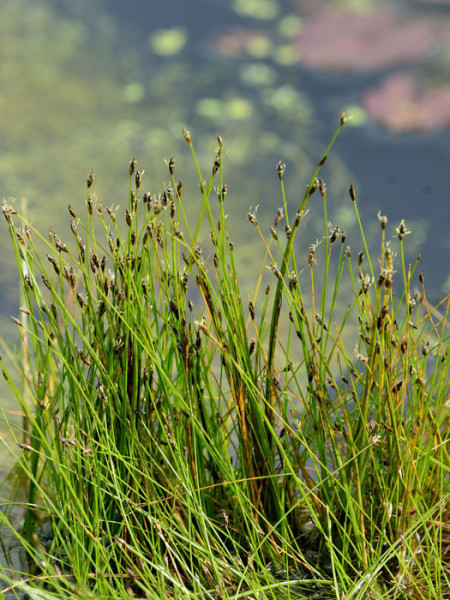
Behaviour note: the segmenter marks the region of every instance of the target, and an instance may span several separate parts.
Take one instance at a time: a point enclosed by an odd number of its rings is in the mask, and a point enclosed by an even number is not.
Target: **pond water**
[[[450,213],[449,205],[450,159],[450,2],[404,1],[298,0],[175,0],[171,2],[139,0],[3,0],[0,28],[0,102],[3,118],[0,124],[0,182],[3,197],[27,198],[29,218],[45,231],[51,226],[67,232],[67,203],[81,207],[85,197],[85,179],[90,167],[96,168],[96,192],[104,205],[125,204],[128,162],[134,155],[145,172],[145,184],[155,192],[168,176],[164,160],[175,155],[178,175],[197,193],[182,127],[190,128],[202,166],[210,170],[218,134],[224,137],[234,239],[248,247],[246,267],[250,273],[261,252],[249,243],[247,211],[258,204],[260,218],[270,223],[281,201],[275,167],[279,159],[287,164],[286,183],[291,208],[294,212],[313,168],[345,108],[353,117],[327,163],[324,173],[328,186],[333,224],[353,228],[347,188],[355,182],[360,210],[375,241],[378,230],[377,211],[387,215],[393,236],[401,218],[415,234],[407,239],[411,261],[420,253],[430,298],[438,300],[449,289]],[[1,282],[0,327],[7,339],[16,340],[9,314],[17,314],[18,283],[7,235],[1,235]],[[8,415],[14,405],[7,390],[0,389]],[[12,462],[5,457],[4,472]]]

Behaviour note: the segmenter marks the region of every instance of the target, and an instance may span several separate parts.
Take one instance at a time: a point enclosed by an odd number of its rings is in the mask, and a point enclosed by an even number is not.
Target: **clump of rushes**
[[[318,173],[347,117],[343,115],[337,132],[321,158],[294,215],[289,215],[284,186],[288,172],[278,163],[282,205],[265,237],[253,212],[247,215],[262,244],[266,256],[250,302],[242,300],[235,264],[238,247],[231,242],[226,219],[232,200],[223,181],[223,143],[221,138],[207,178],[203,178],[189,132],[184,131],[199,178],[201,203],[197,222],[187,222],[174,158],[168,160],[168,183],[160,193],[144,192],[146,178],[133,158],[129,166],[129,199],[123,215],[102,207],[93,195],[94,172],[88,173],[85,221],[70,207],[70,238],[53,232],[49,242],[7,203],[2,204],[17,259],[25,302],[19,330],[28,340],[24,357],[17,363],[25,376],[26,395],[4,367],[4,373],[28,421],[14,453],[26,478],[28,495],[22,532],[15,531],[34,565],[25,583],[14,581],[16,573],[3,569],[11,588],[42,587],[50,597],[229,598],[443,598],[448,590],[448,570],[444,567],[448,537],[447,429],[450,351],[448,330],[449,298],[434,308],[427,301],[422,277],[403,258],[406,227],[402,222],[389,242],[386,216],[381,218],[381,250],[378,263],[371,260],[359,218],[357,194],[352,185],[349,199],[361,227],[362,249],[356,262],[339,227],[328,228],[326,187]],[[295,239],[306,218],[311,198],[320,194],[324,206],[324,239],[311,241],[308,256],[297,255]],[[337,323],[337,308],[350,297],[342,298],[345,280],[352,288],[349,307]],[[50,543],[42,544],[41,534],[44,522],[51,525]],[[204,220],[211,232],[206,242],[198,239]],[[264,293],[258,293],[267,277],[271,280]],[[214,189],[220,201],[209,202]],[[278,228],[284,219],[286,236]],[[399,287],[394,273],[402,273]]]

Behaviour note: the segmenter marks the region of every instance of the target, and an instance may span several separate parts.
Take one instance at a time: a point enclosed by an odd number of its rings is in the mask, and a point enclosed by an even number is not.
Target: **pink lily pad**
[[[395,74],[388,78],[378,87],[370,89],[366,92],[363,98],[363,106],[368,116],[391,131],[400,132],[413,132],[436,131],[450,124],[450,86],[444,86],[422,89],[415,78],[407,74]]]
[[[335,71],[374,71],[416,61],[426,57],[433,49],[435,26],[430,19],[419,18],[401,22],[388,7],[363,11],[330,9],[308,16],[296,42],[300,60],[307,66],[315,69]]]

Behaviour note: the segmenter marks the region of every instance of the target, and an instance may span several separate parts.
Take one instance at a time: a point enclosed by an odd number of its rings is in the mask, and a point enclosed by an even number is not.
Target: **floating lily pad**
[[[270,20],[276,17],[279,11],[279,7],[276,0],[234,0],[233,5],[234,10],[240,15],[253,18],[260,20]]]
[[[187,39],[186,31],[180,27],[174,27],[176,28],[155,31],[150,38],[150,46],[156,54],[163,56],[172,56],[178,54],[185,46]]]
[[[374,71],[416,61],[425,57],[433,50],[434,37],[436,25],[429,19],[423,17],[401,22],[392,10],[384,7],[362,11],[330,9],[311,15],[306,19],[296,41],[296,46],[299,58],[307,66],[315,69],[335,71]]]
[[[236,27],[231,29],[226,33],[217,38],[214,43],[216,49],[222,54],[226,56],[240,57],[246,55],[256,58],[261,59],[268,57],[273,51],[273,44],[271,39],[266,33],[253,31],[243,28]]]
[[[407,74],[395,74],[388,78],[378,87],[367,90],[363,100],[363,105],[369,117],[388,129],[397,132],[407,132],[436,131],[450,124],[450,86],[443,86],[431,88],[424,88],[415,77]]]

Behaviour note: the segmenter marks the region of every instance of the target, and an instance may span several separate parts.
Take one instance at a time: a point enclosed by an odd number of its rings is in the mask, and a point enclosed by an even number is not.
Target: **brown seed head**
[[[286,167],[286,165],[280,161],[277,164],[277,168],[276,166],[278,176],[281,182],[283,180],[284,174]]]
[[[384,231],[386,229],[387,223],[388,220],[386,216],[382,216],[380,211],[379,210],[377,215],[380,223],[381,229]]]
[[[225,184],[223,184],[218,196],[219,201],[224,201],[227,194],[227,185]]]
[[[257,226],[258,224],[257,219],[254,213],[248,212],[247,215],[248,220],[254,225]]]
[[[221,164],[221,154],[219,153],[217,153],[214,160],[212,171],[213,176],[215,175],[220,168]]]
[[[308,262],[309,267],[311,268],[315,265],[313,264],[317,264],[317,260],[315,258],[315,254],[316,246],[315,244],[311,244],[309,249],[307,262]]]
[[[89,172],[87,179],[87,187],[90,188],[94,182],[95,178],[93,169],[92,168]]]
[[[277,213],[274,222],[274,227],[276,228],[280,222],[284,217],[283,209],[280,206],[277,210]]]
[[[338,236],[339,232],[339,227],[335,227],[335,228],[332,233],[330,239],[330,243],[333,244],[336,240]]]
[[[188,143],[190,146],[192,143],[192,141],[191,136],[189,131],[185,129],[183,129],[183,132],[182,132],[185,139]]]
[[[402,241],[406,234],[407,235],[411,233],[411,232],[406,229],[405,223],[403,219],[402,219],[400,224],[398,228],[396,228],[396,230],[399,240]]]
[[[308,192],[308,195],[311,196],[314,194],[317,189],[319,185],[319,180],[317,179],[315,179],[313,183],[311,185]]]
[[[255,318],[255,309],[253,301],[250,301],[248,305],[250,315],[252,320],[256,319]]]

